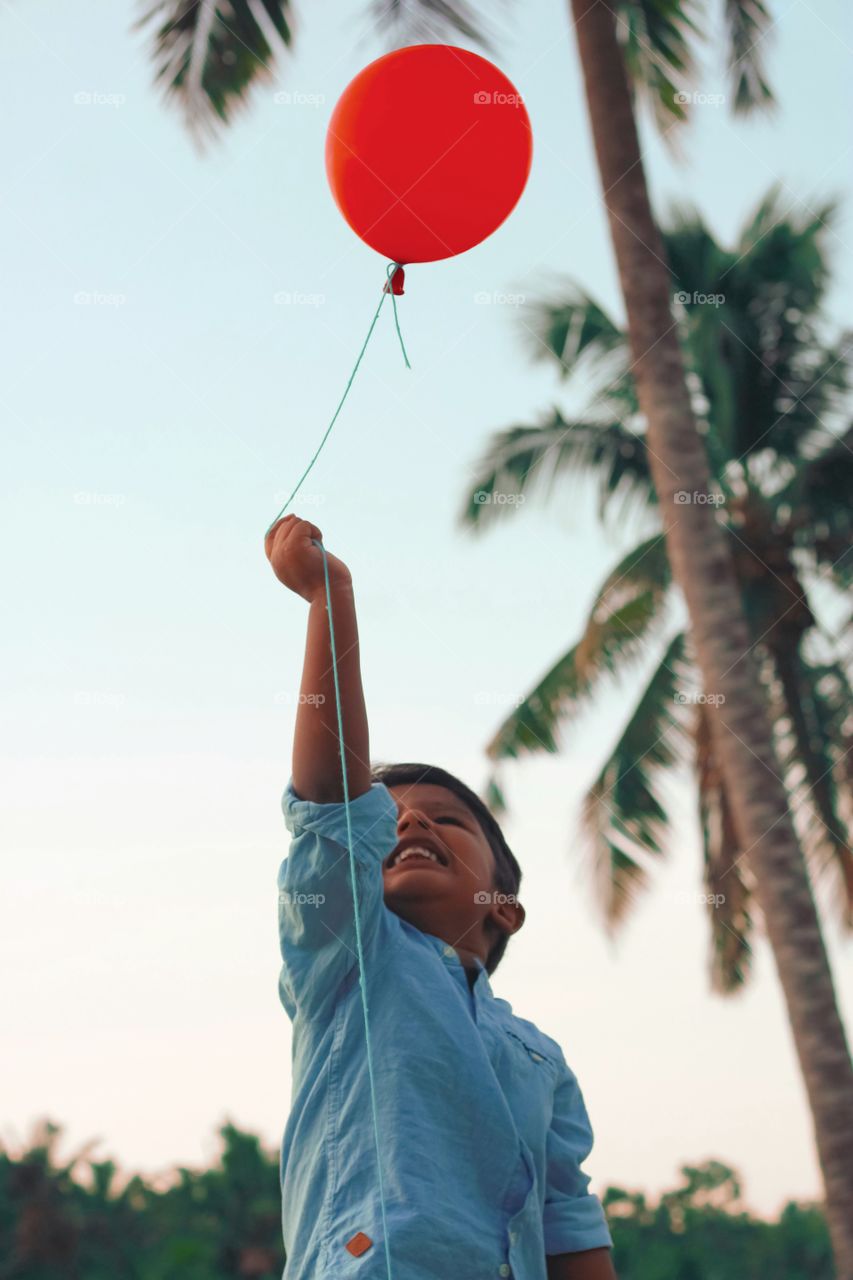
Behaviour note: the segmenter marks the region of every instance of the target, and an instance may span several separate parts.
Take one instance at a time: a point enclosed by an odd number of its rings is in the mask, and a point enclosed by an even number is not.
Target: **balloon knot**
[[[404,293],[404,270],[402,264],[390,263],[387,269],[388,279],[384,288],[384,292],[388,293],[390,284],[390,291],[396,296],[402,296]]]

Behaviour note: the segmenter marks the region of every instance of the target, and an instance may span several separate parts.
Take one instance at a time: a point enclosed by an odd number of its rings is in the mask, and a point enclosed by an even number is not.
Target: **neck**
[[[465,968],[470,971],[478,972],[480,968],[485,966],[485,958],[477,951],[473,949],[460,946],[456,946],[455,949],[460,961]]]

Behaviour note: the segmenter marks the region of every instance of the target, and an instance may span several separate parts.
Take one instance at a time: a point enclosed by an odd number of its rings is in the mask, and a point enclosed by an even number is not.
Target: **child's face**
[[[383,864],[385,902],[390,909],[422,931],[441,938],[457,949],[463,961],[475,954],[484,962],[500,931],[513,934],[522,924],[524,913],[519,903],[503,900],[508,896],[495,892],[495,856],[477,819],[460,798],[444,787],[427,783],[394,785],[388,789],[398,805],[398,843]]]

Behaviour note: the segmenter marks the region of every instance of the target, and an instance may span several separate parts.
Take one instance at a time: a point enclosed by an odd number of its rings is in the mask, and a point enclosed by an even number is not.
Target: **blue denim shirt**
[[[382,861],[397,843],[397,806],[384,784],[374,784],[351,805],[390,1254],[394,1280],[479,1280],[511,1276],[518,1280],[546,1280],[546,1256],[611,1245],[604,1214],[580,1167],[592,1147],[592,1132],[578,1084],[558,1045],[493,994],[485,969],[481,966],[472,989],[455,949],[396,916],[384,903]],[[285,1280],[385,1280],[386,1274],[343,804],[318,804],[297,798],[289,781],[281,803],[293,842],[279,872],[280,998],[292,1023],[292,1105],[281,1148],[282,1226],[286,1253]]]

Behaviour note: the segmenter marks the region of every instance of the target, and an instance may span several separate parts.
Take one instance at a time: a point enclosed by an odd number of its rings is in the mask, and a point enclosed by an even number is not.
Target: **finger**
[[[284,541],[288,544],[305,541],[310,542],[314,537],[322,542],[322,534],[316,525],[306,520],[299,518],[286,530],[283,536]]]
[[[297,518],[292,514],[288,514],[276,521],[266,533],[264,541],[265,551],[269,559],[276,536],[279,531],[290,522],[294,521]]]

